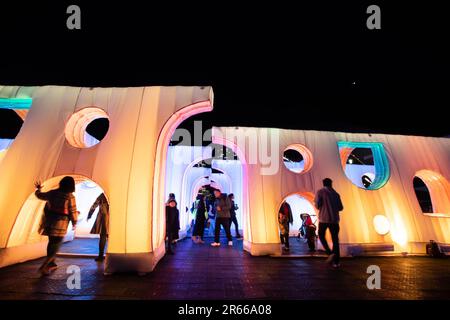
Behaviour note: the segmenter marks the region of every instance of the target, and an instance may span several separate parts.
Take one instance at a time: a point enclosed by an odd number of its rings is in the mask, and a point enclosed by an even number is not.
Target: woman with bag
[[[39,228],[39,234],[48,236],[49,240],[47,247],[47,257],[39,269],[43,275],[47,275],[58,267],[55,262],[55,257],[62,243],[63,239],[67,232],[69,221],[75,230],[78,214],[75,197],[73,194],[75,191],[75,182],[72,177],[66,176],[59,182],[59,188],[46,192],[41,192],[42,186],[40,182],[34,183],[37,189],[35,194],[38,199],[46,201],[44,211]]]

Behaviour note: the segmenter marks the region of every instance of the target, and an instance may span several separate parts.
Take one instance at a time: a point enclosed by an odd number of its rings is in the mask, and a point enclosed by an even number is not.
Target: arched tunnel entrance
[[[189,146],[177,145],[169,146],[167,161],[167,167],[172,169],[166,174],[166,188],[165,192],[167,199],[172,192],[175,196],[179,211],[180,228],[178,241],[191,238],[194,226],[196,199],[199,193],[203,194],[207,203],[207,220],[205,224],[204,239],[207,245],[214,240],[215,217],[214,200],[214,190],[218,189],[227,196],[232,193],[234,197],[235,210],[238,227],[237,231],[234,223],[231,227],[231,231],[234,241],[239,234],[243,234],[244,221],[242,209],[244,206],[242,194],[243,186],[243,175],[242,164],[234,152],[221,144],[207,146]],[[225,238],[223,229],[220,238]],[[242,244],[238,244],[238,248],[242,248]]]
[[[64,243],[61,248],[60,255],[81,256],[94,256],[98,255],[98,234],[91,234],[91,230],[96,221],[99,207],[93,209],[89,220],[88,216],[94,203],[99,195],[105,192],[97,183],[81,175],[67,175],[74,178],[76,184],[75,195],[77,210],[79,211],[77,227],[74,231],[70,222],[67,233],[64,239]],[[40,200],[35,196],[33,191],[24,203],[18,215],[12,231],[8,239],[7,247],[16,247],[29,245],[44,244],[47,242],[47,237],[41,236],[38,232],[40,222],[44,211],[45,201]],[[57,176],[42,182],[44,192],[58,188],[59,182],[64,176]]]

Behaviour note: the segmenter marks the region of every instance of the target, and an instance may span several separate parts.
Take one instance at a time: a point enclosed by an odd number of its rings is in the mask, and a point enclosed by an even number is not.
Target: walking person
[[[39,270],[43,275],[47,275],[58,267],[55,262],[56,255],[60,247],[67,232],[69,222],[71,222],[74,230],[77,222],[78,213],[74,194],[75,190],[75,182],[72,177],[67,176],[62,178],[57,189],[51,190],[47,192],[41,192],[42,186],[40,182],[35,183],[36,190],[35,194],[38,199],[46,201],[44,212],[40,222],[39,233],[48,237],[47,256]]]
[[[168,205],[166,207],[166,233],[165,237],[168,243],[167,246],[167,251],[169,254],[173,254],[172,246],[174,242],[178,236],[179,226],[180,228],[179,221],[179,212],[177,208],[177,202],[173,199],[168,201]]]
[[[343,210],[343,205],[339,194],[332,188],[332,180],[326,177],[323,181],[323,188],[318,191],[315,197],[315,205],[319,212],[319,238],[326,252],[329,256],[327,262],[335,268],[339,268],[340,266],[339,232],[340,229],[339,224],[340,219],[339,212]],[[329,228],[332,238],[333,248],[331,251],[325,237],[326,231]]]
[[[231,203],[229,199],[226,194],[222,194],[219,189],[215,189],[214,194],[216,199],[214,203],[214,207],[216,208],[215,231],[215,236],[214,241],[211,245],[214,247],[220,246],[219,238],[220,234],[220,229],[222,225],[224,229],[227,237],[229,247],[233,245],[232,238],[230,230],[230,220],[231,216],[230,211],[231,207]]]
[[[235,204],[234,199],[234,194],[232,193],[228,195],[228,196],[231,203],[230,215],[231,215],[230,223],[230,227],[231,229],[231,224],[234,224],[235,228],[236,238],[238,239],[242,239],[242,237],[239,232],[239,228],[237,219],[236,214],[236,210],[238,210],[239,209],[237,204]]]
[[[195,210],[195,222],[193,230],[192,239],[195,243],[199,244],[203,244],[204,243],[203,239],[206,219],[208,214],[205,202],[205,199],[203,194],[198,194],[197,197],[195,205],[194,204]]]
[[[104,193],[101,193],[97,198],[94,203],[91,207],[88,214],[87,220],[89,221],[98,206],[99,210],[97,216],[93,226],[90,232],[92,234],[100,234],[99,243],[99,252],[98,257],[95,258],[95,261],[104,261],[104,256],[105,248],[108,237],[109,223],[109,204],[107,199]]]
[[[285,201],[284,201],[280,207],[278,216],[278,220],[280,232],[280,236],[281,244],[282,244],[285,251],[289,251],[290,250],[289,239],[289,225],[294,223],[293,222],[293,217],[291,208],[289,204]]]

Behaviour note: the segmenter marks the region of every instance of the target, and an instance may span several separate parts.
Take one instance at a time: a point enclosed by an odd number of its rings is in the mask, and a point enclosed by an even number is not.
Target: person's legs
[[[52,262],[54,260],[57,253],[62,243],[63,239],[63,237],[49,237],[50,242],[51,244],[50,249],[48,253],[48,256]]]
[[[289,231],[286,231],[285,236],[284,234],[285,241],[285,245],[286,249],[289,249]]]
[[[39,269],[47,271],[46,269],[52,264],[55,266],[57,265],[54,263],[56,255],[62,243],[63,239],[63,237],[48,236],[49,239],[47,247],[47,256],[43,263]]]
[[[107,233],[102,230],[101,234],[100,232],[99,247],[99,257],[103,257],[104,256],[105,248],[107,240]]]
[[[224,219],[223,223],[222,224],[224,228],[227,238],[227,239],[229,242],[233,240],[232,239],[230,227],[230,220],[228,219]]]
[[[196,219],[193,226],[192,230],[193,230],[192,235],[192,239],[195,243],[197,241],[200,233],[200,224],[198,219]]]
[[[216,222],[215,218],[210,218],[209,221],[209,235],[214,235],[215,233],[215,226]]]
[[[339,264],[340,260],[340,256],[339,239],[339,231],[340,229],[339,224],[335,223],[337,224],[330,224],[330,231],[332,239],[333,245],[333,254],[335,254],[334,261],[332,261],[336,264]]]
[[[206,222],[205,220],[201,220],[200,223],[198,232],[198,236],[203,240],[205,227],[205,222]]]
[[[219,243],[220,231],[220,227],[222,223],[222,218],[216,218],[215,223],[214,241],[215,243]]]
[[[169,231],[168,234],[168,245],[167,245],[168,247],[167,252],[169,253],[173,253],[172,249],[173,233]]]
[[[315,238],[314,229],[310,228],[312,227],[307,227],[306,235],[307,239],[308,246],[310,251],[315,251]]]
[[[285,232],[284,225],[279,221],[278,221],[280,233],[280,241],[283,246],[285,243]]]
[[[240,236],[238,223],[237,218],[235,215],[232,219],[233,225],[234,223],[236,236],[237,237],[239,238]],[[230,227],[231,229],[231,226]]]
[[[331,253],[331,251],[325,237],[326,231],[328,227],[329,227],[327,223],[319,223],[319,228],[318,232],[320,241],[322,244],[327,254],[330,255]]]

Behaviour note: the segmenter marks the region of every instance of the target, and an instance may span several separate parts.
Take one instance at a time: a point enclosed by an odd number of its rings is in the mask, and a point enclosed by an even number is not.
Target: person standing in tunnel
[[[59,188],[45,192],[41,191],[43,185],[39,182],[35,183],[36,190],[35,195],[38,199],[46,201],[43,215],[39,227],[39,234],[48,236],[49,240],[47,247],[47,256],[39,270],[43,275],[47,275],[58,267],[55,262],[56,255],[63,241],[64,236],[66,235],[70,221],[74,229],[77,223],[78,214],[75,197],[73,194],[75,191],[75,180],[69,176],[62,178],[59,184]]]
[[[94,203],[91,207],[89,211],[87,219],[88,221],[91,219],[93,214],[98,206],[99,210],[95,221],[90,233],[93,234],[100,234],[99,245],[99,253],[97,258],[94,259],[97,261],[104,261],[104,256],[105,248],[108,237],[109,223],[109,204],[107,199],[104,193],[101,193],[97,198]]]
[[[177,208],[177,202],[173,199],[168,201],[168,205],[166,207],[166,233],[165,237],[168,242],[167,249],[167,253],[172,254],[174,253],[172,249],[172,245],[173,245],[176,238],[178,238],[178,233],[180,228],[179,217],[179,212]]]
[[[214,206],[216,209],[216,217],[215,226],[214,241],[211,245],[214,247],[220,246],[219,238],[220,236],[220,229],[222,225],[224,229],[227,237],[229,247],[233,245],[232,238],[230,230],[230,220],[231,216],[230,211],[231,207],[231,203],[229,199],[226,194],[222,194],[218,188],[214,190],[215,199]]]
[[[238,239],[242,239],[242,236],[240,235],[238,223],[236,215],[236,210],[238,210],[239,209],[237,204],[235,204],[234,198],[234,194],[232,193],[231,192],[228,196],[231,203],[230,214],[231,215],[230,222],[230,229],[232,224],[234,224],[235,228],[236,238]]]

